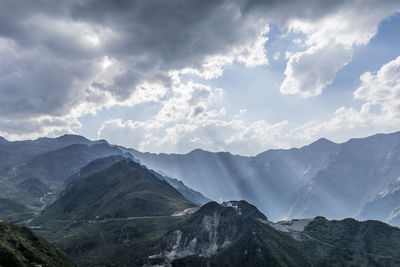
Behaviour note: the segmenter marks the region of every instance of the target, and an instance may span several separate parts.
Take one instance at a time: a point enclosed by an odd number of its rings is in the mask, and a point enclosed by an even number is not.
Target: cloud
[[[0,120],[0,135],[4,137],[9,140],[21,139],[34,139],[45,136],[55,137],[67,133],[73,133],[73,129],[80,127],[79,121],[73,117],[70,116],[62,117],[43,116],[38,118],[30,119],[10,120],[6,119]]]
[[[167,144],[171,138],[158,132],[168,129],[169,137],[178,132],[193,133],[197,129],[221,130],[230,129],[237,139],[244,133],[231,130],[252,128],[257,133],[260,127],[244,121],[240,122],[220,119],[228,113],[224,108],[210,108],[211,99],[220,97],[223,91],[198,84],[181,82],[182,75],[189,74],[209,79],[221,76],[226,66],[235,62],[248,67],[268,65],[266,46],[271,24],[277,24],[283,33],[297,33],[304,35],[297,51],[285,53],[289,58],[281,91],[286,94],[317,95],[332,82],[337,71],[350,61],[355,47],[366,44],[377,33],[379,21],[399,10],[398,1],[325,1],[309,0],[305,1],[203,0],[184,1],[176,0],[132,1],[128,0],[80,1],[76,0],[56,2],[44,1],[5,0],[0,2],[0,121],[2,134],[15,139],[66,131],[73,131],[80,127],[77,119],[86,114],[117,105],[131,106],[147,102],[159,102],[162,107],[159,114],[147,122],[132,122],[129,127],[151,129],[155,139]],[[265,129],[277,129],[265,121]],[[225,140],[215,142],[215,146],[224,146]],[[175,128],[185,123],[189,125],[181,130]],[[204,140],[194,135],[189,140]]]
[[[347,1],[330,10],[328,15],[313,19],[309,19],[293,18],[287,22],[287,26],[290,32],[300,33],[305,34],[305,41],[298,44],[300,48],[305,47],[306,50],[288,54],[289,59],[285,72],[286,78],[282,83],[280,89],[283,94],[298,94],[304,97],[316,96],[321,94],[323,89],[332,83],[338,70],[350,62],[354,51],[355,47],[367,44],[373,36],[377,33],[379,22],[400,10],[400,6],[398,2],[394,1],[385,1],[384,3],[372,0],[366,1]]]
[[[265,35],[268,31],[267,23],[259,18],[244,16],[238,4],[222,1],[110,1],[64,1],[56,4],[48,1],[7,1],[0,2],[0,56],[2,60],[0,69],[0,118],[4,123],[6,118],[21,119],[37,119],[44,116],[51,116],[55,119],[71,115],[77,118],[87,113],[93,113],[104,107],[139,103],[134,98],[147,95],[147,101],[158,101],[159,93],[151,100],[152,91],[162,86],[164,93],[173,86],[174,76],[184,73],[193,73],[206,78],[216,77],[222,74],[222,67],[235,61],[251,67],[268,63],[264,43],[268,40]],[[140,96],[136,94],[141,89]]]
[[[104,123],[99,132],[99,138],[105,138],[114,143],[118,143],[144,151],[178,153],[186,153],[193,149],[200,148],[212,151],[230,151],[244,155],[251,155],[257,152],[261,152],[266,148],[287,147],[283,137],[284,129],[287,125],[286,121],[275,124],[270,124],[262,120],[256,121],[250,124],[246,124],[243,120],[236,119],[227,121],[221,118],[214,118],[205,120],[191,120],[156,129],[150,128],[148,123],[133,122],[129,120],[124,122],[119,119],[111,120]]]
[[[283,129],[288,125],[286,121],[275,124],[270,124],[261,119],[249,124],[241,119],[226,119],[226,109],[220,108],[215,108],[215,104],[223,95],[223,89],[210,87],[199,83],[189,82],[185,84],[176,83],[172,90],[173,95],[162,103],[162,107],[156,115],[144,121],[121,120],[117,118],[104,122],[98,132],[98,138],[104,138],[113,143],[121,144],[144,151],[185,153],[199,147],[209,150],[228,150],[244,154],[251,154],[255,151],[261,152],[263,148],[284,146]],[[236,117],[245,113],[246,109],[242,107]]]
[[[302,126],[294,129],[289,133],[289,137],[294,140],[309,142],[323,136],[338,142],[342,142],[352,137],[364,137],[379,132],[391,132],[399,130],[400,120],[400,56],[392,61],[384,65],[376,73],[366,72],[360,76],[361,85],[354,93],[354,98],[365,101],[359,110],[351,107],[342,107],[338,109],[330,120],[326,121],[311,120]]]
[[[287,64],[287,67],[285,71],[286,79],[281,83],[280,91],[284,94],[300,94],[306,97],[320,95],[323,89],[332,83],[337,71],[350,61],[352,57],[352,50],[345,47],[341,44],[332,44],[324,47],[312,47],[305,51],[296,53],[291,56]]]
[[[226,118],[225,113],[206,109],[212,104],[214,97],[210,97],[203,101],[202,116],[189,116],[190,112],[196,112],[196,108],[192,111],[189,99],[199,91],[206,89],[209,95],[216,93],[215,89],[192,83],[186,85],[190,94],[181,96],[167,102],[159,114],[147,121],[137,122],[128,120],[124,122],[118,118],[104,123],[98,133],[98,138],[105,138],[112,142],[127,145],[144,151],[185,153],[198,147],[213,151],[228,151],[245,155],[253,155],[271,148],[286,148],[305,145],[321,137],[325,137],[337,142],[342,142],[354,137],[364,137],[380,132],[390,132],[397,131],[400,124],[400,56],[392,61],[384,65],[375,73],[367,72],[360,76],[361,86],[355,90],[354,97],[364,102],[359,110],[352,107],[342,107],[336,110],[332,117],[326,121],[318,120],[311,120],[299,126],[287,121],[269,123],[263,120],[259,120],[249,123],[240,118],[239,114],[245,113],[245,109],[241,109],[235,118],[231,120]],[[171,118],[172,113],[181,115]]]
[[[392,61],[382,66],[380,70],[376,73],[366,72],[360,77],[361,85],[354,93],[354,98],[363,100],[367,102],[364,106],[364,108],[370,110],[374,106],[380,106],[380,114],[384,114],[387,119],[396,118],[400,117],[400,56]]]
[[[281,56],[280,53],[281,52],[276,52],[273,57],[273,58],[275,61],[279,60]]]

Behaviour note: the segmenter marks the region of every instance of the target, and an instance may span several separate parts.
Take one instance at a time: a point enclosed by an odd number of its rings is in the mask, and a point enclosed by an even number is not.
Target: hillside
[[[150,257],[153,263],[170,263],[174,266],[334,266],[398,266],[400,262],[400,229],[378,221],[367,221],[361,222],[353,219],[335,220],[330,221],[321,216],[311,219],[295,220],[272,223],[253,206],[244,201],[230,201],[220,205],[214,202],[208,203],[167,233],[161,240],[158,253]]]
[[[389,134],[379,134],[365,138],[352,139],[342,144],[337,144],[325,139],[320,139],[310,145],[299,148],[272,150],[266,151],[254,157],[245,157],[224,152],[213,153],[201,150],[195,150],[187,154],[162,154],[143,153],[132,149],[128,150],[143,164],[155,170],[180,179],[188,186],[203,193],[213,199],[223,200],[236,199],[244,199],[256,205],[273,220],[278,220],[286,218],[299,218],[321,216],[338,219],[358,216],[362,219],[381,219],[394,224],[398,221],[395,217],[399,215],[398,208],[400,204],[400,199],[391,197],[390,204],[385,210],[385,214],[374,213],[373,209],[362,213],[364,205],[375,200],[379,202],[383,193],[391,190],[390,186],[400,175],[400,132]]]
[[[92,220],[98,218],[123,218],[145,216],[155,216],[170,215],[175,212],[196,206],[195,204],[187,200],[175,189],[167,183],[158,179],[155,175],[145,168],[134,162],[129,160],[124,160],[106,169],[78,180],[75,184],[68,188],[61,194],[60,198],[46,209],[40,217],[40,220],[51,220],[55,219],[68,220]]]
[[[357,215],[358,218],[363,219],[374,218],[378,220],[385,221],[391,224],[400,226],[400,176],[396,180],[391,183],[385,190],[381,192],[372,200],[366,203],[362,208]]]
[[[30,229],[12,224],[4,221],[0,221],[0,266],[13,266],[17,267],[30,266],[75,266],[73,262],[62,252],[54,247],[49,243],[41,238],[37,237]]]
[[[64,183],[65,187],[69,187],[76,183],[80,179],[84,177],[108,168],[120,161],[128,159],[131,159],[131,157],[127,158],[120,155],[115,155],[102,158],[99,158],[91,162],[87,165],[80,169],[80,171],[72,175],[66,179]],[[152,170],[148,170],[154,175],[161,180],[165,181],[175,188],[179,192],[187,199],[199,205],[209,202],[210,200],[200,193],[186,186],[182,181],[162,175]]]
[[[0,175],[0,183],[4,185],[0,190],[0,197],[16,199],[27,206],[32,206],[38,208],[42,207],[43,203],[40,199],[48,193],[56,194],[63,188],[65,180],[71,175],[77,172],[83,167],[95,159],[111,155],[124,155],[121,151],[106,144],[98,144],[94,143],[89,145],[85,144],[73,144],[59,149],[46,152],[37,155],[5,172]],[[56,143],[50,142],[54,147]]]
[[[382,134],[360,139],[352,139],[347,142],[340,145],[340,149],[332,156],[326,167],[318,171],[308,183],[299,191],[294,200],[290,217],[311,217],[319,215],[337,219],[356,216],[359,210],[367,203],[377,197],[379,193],[385,191],[392,182],[399,177],[400,171],[400,133],[383,135]],[[379,219],[378,210],[376,214],[369,214],[372,216],[364,219]]]
[[[28,160],[37,155],[50,151],[57,150],[70,145],[75,144],[92,144],[93,142],[81,136],[75,135],[67,135],[69,134],[54,138],[39,138],[35,140],[29,140],[9,142],[2,138],[0,144],[0,173],[13,167],[23,162]]]
[[[160,243],[159,254],[149,257],[157,262],[163,261],[174,266],[311,266],[301,247],[301,244],[286,234],[277,231],[268,225],[267,218],[254,206],[244,201],[230,201],[220,205],[213,201],[202,206],[199,210],[177,226],[163,237]]]
[[[33,212],[29,209],[21,204],[15,201],[10,199],[0,198],[0,220],[15,221],[20,221],[25,220],[33,216]]]
[[[134,157],[138,159],[145,165],[153,169],[182,180],[188,186],[203,193],[213,199],[229,200],[234,199],[244,199],[254,204],[275,221],[286,216],[290,210],[292,197],[307,183],[320,168],[324,168],[332,155],[338,149],[338,145],[327,140],[319,140],[314,143],[299,149],[279,150],[270,150],[253,157],[245,157],[224,152],[213,153],[201,150],[195,150],[187,154],[162,154],[142,153],[134,150],[130,150]]]
[[[215,200],[224,201],[232,199],[244,199],[255,205],[275,221],[287,218],[299,218],[321,216],[336,219],[351,217],[363,219],[378,219],[396,225],[400,222],[398,218],[400,202],[394,189],[397,179],[400,175],[400,132],[391,134],[380,134],[364,138],[353,139],[339,145],[326,139],[320,139],[310,145],[299,148],[271,150],[266,151],[254,157],[246,157],[223,152],[214,153],[198,149],[186,154],[163,154],[143,153],[133,149],[109,145],[105,140],[91,141],[79,136],[64,136],[57,138],[42,138],[32,141],[4,142],[0,145],[1,157],[5,157],[3,162],[13,162],[12,168],[4,168],[0,173],[0,197],[17,199],[22,204],[40,209],[44,205],[40,199],[50,192],[57,193],[69,182],[70,176],[79,172],[81,168],[97,158],[115,155],[134,159],[160,174],[160,178],[167,181],[188,198],[198,204],[204,204],[210,200],[203,195]],[[30,155],[37,150],[31,158],[21,163],[21,159]],[[82,143],[77,145],[70,145],[71,141]],[[42,152],[54,148],[59,149]],[[385,206],[381,209],[373,208]]]
[[[400,229],[378,221],[368,221],[360,222],[353,219],[347,219],[339,221],[334,220],[330,221],[322,217],[317,217],[306,226],[302,235],[304,239],[304,246],[307,253],[315,266],[400,266],[400,251],[399,247],[400,241]]]
[[[144,264],[153,265],[171,264],[173,266],[397,266],[400,262],[399,248],[400,240],[400,229],[377,221],[360,222],[353,219],[330,221],[322,217],[273,223],[254,206],[244,201],[230,201],[222,204],[214,202],[207,203],[193,213],[184,213],[173,216],[155,216],[133,217],[123,220],[94,220],[90,221],[50,220],[33,222],[37,233],[50,240],[69,255],[80,266],[103,265],[112,264],[140,266]]]

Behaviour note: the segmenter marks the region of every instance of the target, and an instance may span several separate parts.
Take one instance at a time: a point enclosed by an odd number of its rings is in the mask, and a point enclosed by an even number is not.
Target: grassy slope
[[[35,230],[37,234],[49,240],[59,248],[64,251],[80,266],[106,265],[135,266],[141,266],[146,260],[148,256],[157,253],[154,250],[160,238],[177,224],[184,219],[181,217],[161,217],[159,218],[146,218],[134,219],[126,221],[113,221],[102,223],[76,223],[50,222],[43,224],[41,229]]]
[[[347,219],[339,221],[329,221],[322,217],[318,217],[305,228],[304,237],[304,245],[307,252],[315,266],[400,266],[400,251],[399,247],[400,241],[400,230],[378,221],[371,221],[359,222],[353,219]]]
[[[15,221],[19,221],[32,217],[33,213],[33,212],[26,207],[19,203],[13,200],[2,198],[0,198],[0,220]]]
[[[107,169],[84,178],[80,180],[74,185],[65,190],[61,197],[44,211],[40,220],[66,219],[89,220],[97,218],[123,218],[139,216],[151,216],[170,215],[176,211],[196,206],[195,204],[187,200],[175,189],[166,182],[158,179],[150,172],[136,163],[129,161],[122,161]]]
[[[44,266],[75,266],[69,258],[62,252],[46,241],[34,235],[32,231],[25,227],[17,226],[7,222],[3,221],[0,224],[0,266],[32,266],[36,264]]]

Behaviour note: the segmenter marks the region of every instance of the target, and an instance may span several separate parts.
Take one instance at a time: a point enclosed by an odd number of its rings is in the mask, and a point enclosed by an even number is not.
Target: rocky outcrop
[[[211,202],[206,204],[175,228],[169,232],[161,239],[158,254],[149,257],[150,264],[161,263],[174,266],[203,266],[207,265],[216,266],[224,265],[229,266],[259,266],[267,263],[272,266],[277,266],[285,262],[298,262],[305,266],[309,265],[296,241],[287,235],[279,232],[269,226],[267,217],[254,206],[244,201],[229,201],[222,204]]]

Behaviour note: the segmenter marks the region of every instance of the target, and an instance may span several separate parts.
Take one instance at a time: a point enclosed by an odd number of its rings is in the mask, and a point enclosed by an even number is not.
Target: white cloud
[[[400,56],[392,61],[382,66],[376,73],[367,72],[360,76],[361,85],[354,93],[354,98],[366,101],[359,110],[349,107],[340,107],[329,121],[320,121],[314,120],[308,122],[302,126],[292,130],[289,134],[290,139],[299,141],[299,143],[309,142],[321,137],[326,137],[338,142],[342,142],[352,137],[364,137],[379,132],[391,132],[399,130],[400,120]]]
[[[314,46],[305,51],[294,53],[289,60],[285,71],[286,79],[281,83],[280,91],[284,94],[299,94],[305,97],[319,95],[325,87],[332,83],[337,71],[350,61],[352,57],[352,50],[347,48],[341,44],[332,44],[322,47]]]
[[[236,153],[251,154],[255,151],[261,152],[262,148],[284,146],[283,130],[287,125],[287,121],[272,125],[262,120],[248,124],[241,119],[225,119],[226,112],[225,108],[211,108],[218,98],[222,97],[224,91],[219,88],[214,89],[208,86],[192,82],[184,84],[178,83],[172,89],[173,96],[164,101],[160,110],[156,115],[145,121],[138,121],[115,119],[104,122],[98,132],[98,137],[107,139],[111,142],[133,147],[143,151],[184,153],[199,147],[210,150],[230,150]],[[239,113],[244,114],[247,110],[243,107]]]
[[[61,3],[43,2],[32,4],[6,0],[0,3],[0,57],[2,61],[0,68],[0,118],[5,124],[9,118],[17,119],[36,120],[48,115],[54,118],[70,116],[76,119],[88,113],[95,113],[101,109],[119,105],[134,105],[138,103],[160,101],[174,85],[177,76],[187,73],[191,73],[207,79],[218,77],[222,74],[225,65],[237,62],[249,67],[268,64],[264,46],[269,28],[265,20],[243,14],[239,4],[222,1],[192,1],[185,3],[157,1],[150,2],[130,1],[124,3],[88,1],[81,3],[70,1]],[[199,116],[203,107],[200,102],[194,109],[193,115]],[[59,130],[70,131],[69,127],[64,128],[60,125]]]
[[[388,119],[400,117],[400,56],[381,67],[381,69],[376,73],[366,72],[360,77],[361,81],[361,85],[354,93],[354,98],[363,100],[367,102],[364,107],[369,109],[373,106],[376,105],[380,106],[380,113],[384,115]]]
[[[400,10],[398,3],[389,0],[384,6],[375,1],[348,1],[347,3],[332,13],[314,20],[296,18],[288,22],[289,31],[306,35],[305,43],[299,42],[300,47],[306,46],[306,50],[286,55],[289,60],[285,71],[286,79],[282,82],[280,90],[284,94],[299,94],[304,97],[316,96],[321,94],[323,89],[330,85],[334,79],[337,71],[351,61],[353,51],[356,46],[367,44],[373,36],[377,33],[379,22]],[[297,43],[297,39],[293,40]]]
[[[223,118],[230,112],[222,107],[212,106],[213,100],[222,96],[224,90],[193,82],[185,83],[180,81],[183,75],[190,74],[206,79],[220,77],[226,67],[235,62],[250,67],[269,64],[265,47],[270,31],[269,25],[277,24],[282,31],[302,34],[302,39],[294,40],[302,51],[285,53],[288,62],[281,91],[286,94],[317,95],[334,80],[336,72],[351,60],[354,47],[367,44],[377,31],[379,22],[400,9],[398,1],[288,1],[284,3],[272,1],[210,1],[166,2],[161,0],[149,1],[86,1],[82,2],[70,1],[55,3],[48,1],[35,3],[6,0],[0,3],[0,59],[0,124],[1,134],[14,139],[72,131],[80,127],[77,119],[86,114],[118,105],[133,106],[139,103],[154,102],[160,103],[161,109],[157,115],[143,122],[112,120],[105,123],[99,133],[115,138],[108,130],[111,126],[121,131],[128,129],[145,137],[140,141],[132,141],[132,146],[161,150],[178,143],[177,151],[187,150],[186,143],[193,145],[199,144],[226,149],[249,139],[252,144],[243,149],[244,153],[250,151],[250,146],[257,150],[278,144],[284,146],[291,142],[281,140],[283,128],[287,128],[290,123],[282,122],[271,124],[264,121],[248,122]],[[388,107],[383,107],[381,103],[356,92],[356,97],[367,102],[363,107],[364,113],[378,105],[385,113],[388,109],[395,115],[396,103],[385,102]],[[346,108],[336,114],[338,118],[345,114],[362,119],[357,110]],[[364,76],[365,84],[378,73]],[[368,88],[369,97],[378,98]],[[274,59],[279,58],[280,54],[275,54]],[[316,121],[311,125],[322,125]],[[216,137],[217,129],[222,132]]]
[[[280,56],[280,52],[276,52],[273,57],[273,58],[275,61],[279,60],[281,55]]]
[[[246,155],[250,155],[256,152],[261,152],[266,148],[287,147],[283,137],[283,130],[286,126],[288,122],[283,122],[275,124],[269,124],[262,120],[247,124],[242,120],[237,119],[226,121],[221,118],[212,119],[212,118],[200,120],[191,120],[155,129],[149,127],[149,124],[145,122],[122,121],[118,119],[105,122],[99,132],[99,138],[105,138],[113,142],[136,148],[143,151],[178,153],[185,153],[196,148],[200,148],[212,151],[229,151]]]
[[[76,128],[80,127],[80,122],[73,117],[69,116],[62,117],[48,116],[37,117],[39,118],[30,119],[8,120],[6,119],[0,120],[0,135],[11,141],[22,139],[34,139],[45,136],[54,137],[67,133],[73,133]]]
[[[153,118],[147,121],[140,122],[113,120],[104,123],[99,132],[99,137],[108,139],[112,142],[134,147],[144,151],[184,153],[199,147],[208,150],[215,151],[219,150],[248,155],[252,155],[271,148],[286,148],[305,145],[321,137],[325,137],[337,142],[342,142],[354,137],[364,137],[379,132],[391,132],[399,130],[400,120],[400,56],[394,60],[382,66],[380,70],[375,73],[366,72],[360,77],[361,85],[354,93],[355,98],[365,101],[359,110],[351,107],[340,107],[329,120],[311,120],[300,126],[296,126],[288,121],[283,121],[276,123],[269,123],[263,120],[259,120],[249,123],[241,119],[237,116],[231,120],[225,118],[225,111],[207,110],[208,106],[212,103],[213,97],[203,97],[202,90],[207,90],[207,94],[215,94],[215,90],[198,84],[191,83],[187,84],[189,94],[179,96],[165,103],[165,107]],[[198,95],[204,105],[203,115],[197,117],[189,116],[191,109],[191,99]],[[172,111],[180,115],[171,118]],[[239,113],[244,113],[247,109],[241,109]]]

